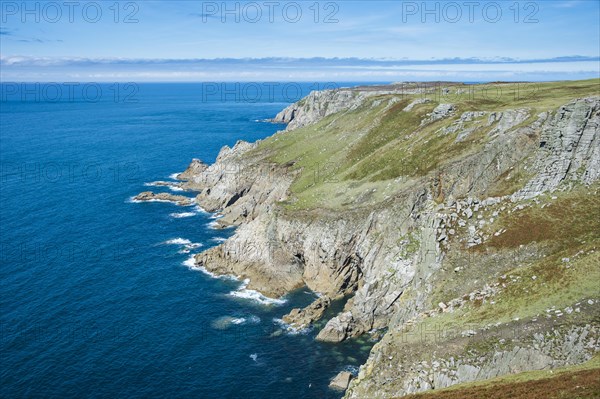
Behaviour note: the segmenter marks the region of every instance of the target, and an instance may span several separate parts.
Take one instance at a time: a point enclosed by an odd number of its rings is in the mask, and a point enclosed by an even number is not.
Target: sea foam
[[[192,254],[186,260],[182,262],[183,265],[194,271],[200,271],[206,275],[212,278],[218,279],[231,280],[238,281],[239,280],[236,276],[232,275],[218,275],[213,273],[209,271],[204,267],[196,264],[195,257],[196,254]]]
[[[155,187],[166,187],[170,189],[172,191],[176,191],[178,192],[185,191],[184,189],[176,185],[172,184],[165,184],[162,182],[151,182],[149,183],[144,183],[144,186]]]
[[[180,213],[171,213],[169,216],[173,218],[183,218],[192,217],[197,215],[197,213],[193,212],[182,212]]]
[[[251,280],[245,279],[239,288],[235,291],[231,291],[228,295],[233,297],[251,300],[263,305],[277,305],[279,306],[285,304],[288,300],[281,299],[270,298],[266,296],[255,290],[249,289],[246,288]]]
[[[184,238],[178,238],[180,237],[172,239],[171,239],[164,242],[164,244],[171,245],[188,245],[193,243],[189,240]]]
[[[282,319],[278,318],[273,318],[273,322],[278,325],[284,330],[286,334],[291,335],[304,335],[309,333],[312,329],[312,327],[299,328],[293,327],[293,326],[289,324],[284,322]]]
[[[216,319],[211,322],[211,326],[215,329],[221,330],[225,330],[235,326],[247,324],[256,324],[260,322],[260,318],[256,316],[252,315],[247,317],[243,317],[223,316]]]
[[[217,278],[218,276],[213,273],[209,272],[205,267],[197,265],[195,259],[195,254],[193,254],[187,259],[183,262],[183,265],[187,266],[189,269],[193,270],[197,270],[213,278]]]
[[[200,206],[199,205],[195,205],[194,210],[198,213],[202,213],[207,214],[208,212]]]

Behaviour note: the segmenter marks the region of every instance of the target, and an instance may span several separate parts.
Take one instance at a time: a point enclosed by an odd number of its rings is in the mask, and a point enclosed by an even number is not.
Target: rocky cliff
[[[255,144],[239,142],[232,148],[224,147],[213,166],[195,160],[181,176],[187,189],[198,191],[196,201],[207,210],[221,213],[220,225],[237,225],[236,233],[223,244],[196,255],[196,263],[217,274],[234,274],[249,281],[248,287],[269,296],[280,296],[303,285],[323,296],[306,309],[295,309],[284,320],[300,328],[320,318],[334,297],[350,297],[343,310],[327,322],[316,339],[337,342],[381,329],[385,333],[345,395],[352,398],[391,397],[534,369],[542,369],[583,362],[599,349],[598,290],[589,283],[589,277],[598,277],[599,209],[596,200],[600,170],[600,99],[597,81],[572,84],[549,84],[532,99],[503,95],[493,99],[477,99],[474,92],[490,90],[485,85],[467,89],[462,85],[393,86],[315,92],[278,114],[274,120],[288,123],[287,130]],[[436,337],[428,341],[426,331]]]

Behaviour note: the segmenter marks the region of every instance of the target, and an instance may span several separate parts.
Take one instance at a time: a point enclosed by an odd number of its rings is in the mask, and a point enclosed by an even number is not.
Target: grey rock
[[[171,202],[181,206],[188,206],[194,204],[194,200],[195,199],[179,195],[175,195],[167,193],[155,193],[150,191],[146,191],[139,194],[133,198],[134,201],[147,202]]]
[[[190,180],[195,176],[201,174],[209,168],[209,165],[198,159],[193,159],[192,161],[185,171],[177,175],[177,179],[187,181],[185,180]]]
[[[524,188],[513,195],[513,200],[532,198],[544,192],[552,190],[558,187],[560,183],[566,180],[578,181],[588,184],[600,178],[600,96],[577,100],[562,107],[545,123],[540,140],[540,149],[534,165],[537,174]]]
[[[330,388],[338,390],[346,390],[348,387],[351,381],[354,377],[351,373],[346,371],[342,371],[332,379],[329,385]]]
[[[293,309],[286,315],[282,317],[283,321],[296,329],[302,329],[307,327],[322,317],[324,313],[331,303],[331,299],[327,296],[323,296],[318,298],[308,306],[302,309],[298,308]]]

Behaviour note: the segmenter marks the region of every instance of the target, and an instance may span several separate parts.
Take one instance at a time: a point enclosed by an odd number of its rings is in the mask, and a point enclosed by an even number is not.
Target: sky
[[[12,1],[0,0],[0,80],[5,81],[371,81],[417,81],[440,80],[466,81],[519,80],[553,80],[595,78],[600,76],[600,2],[592,0],[492,1],[313,1],[104,1]]]

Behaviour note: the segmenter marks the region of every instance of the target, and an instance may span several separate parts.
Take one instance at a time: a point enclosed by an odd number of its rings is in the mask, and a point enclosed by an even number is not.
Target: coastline
[[[325,324],[315,339],[328,342],[340,342],[382,329],[388,330],[350,386],[346,397],[363,397],[382,390],[382,377],[395,379],[395,385],[387,387],[387,394],[409,393],[471,381],[480,370],[489,370],[479,376],[506,374],[503,364],[486,364],[495,356],[505,356],[506,362],[515,362],[525,371],[543,363],[545,368],[571,364],[552,357],[548,347],[532,349],[528,343],[533,332],[546,328],[535,315],[525,315],[532,325],[513,339],[513,347],[525,347],[529,352],[528,359],[509,357],[510,348],[496,347],[492,352],[479,353],[485,364],[479,366],[459,352],[455,354],[474,371],[447,375],[433,383],[425,383],[420,375],[394,376],[380,370],[386,365],[382,354],[402,355],[406,348],[398,349],[397,335],[438,317],[449,317],[471,307],[472,301],[493,307],[496,297],[501,297],[504,285],[480,284],[510,270],[515,253],[513,249],[479,252],[465,249],[482,247],[510,236],[497,222],[541,205],[563,191],[567,199],[588,187],[597,191],[599,155],[597,151],[600,97],[592,96],[568,99],[540,110],[531,105],[493,110],[470,111],[460,109],[466,105],[441,103],[432,92],[404,89],[401,95],[386,88],[366,91],[345,89],[313,93],[279,113],[274,120],[288,123],[286,129],[256,143],[238,141],[232,148],[225,146],[211,166],[195,159],[185,171],[177,175],[180,188],[198,193],[194,201],[204,209],[220,216],[214,226],[237,228],[231,238],[193,256],[194,266],[213,276],[233,275],[243,282],[236,296],[274,304],[295,289],[305,286],[320,297],[304,309],[294,309],[282,319],[299,332],[312,327],[329,307],[328,299],[350,298],[342,310]],[[306,150],[295,135],[315,135],[327,129],[337,142],[348,123],[360,125],[353,115],[371,115],[382,120],[392,114],[417,115],[416,130],[447,140],[462,151],[430,170],[426,164],[418,165],[419,173],[404,171],[406,178],[391,180],[387,186],[377,181],[362,183],[362,194],[351,197],[356,189],[338,180],[327,186],[317,181],[303,190],[316,190],[326,200],[336,201],[329,190],[344,189],[353,206],[302,206],[298,183],[314,172],[302,166],[302,158],[283,159],[278,149],[282,141],[318,155],[317,149]],[[599,349],[598,328],[586,315],[561,329],[564,339],[578,340],[590,335],[597,338],[588,349],[568,347],[575,355],[572,362],[583,362]],[[531,264],[547,249],[534,242],[519,250],[518,256]],[[485,142],[487,150],[474,152],[460,142],[474,136]],[[363,137],[369,138],[369,124],[346,144],[356,146]],[[521,177],[512,172],[517,164],[526,164],[531,172]],[[520,178],[508,190],[503,186],[507,175]],[[442,289],[439,284],[448,279],[461,281]],[[576,170],[560,165],[566,159],[579,166]],[[490,270],[478,271],[470,266],[477,264],[489,265]],[[430,358],[431,348],[414,356]],[[449,85],[448,91],[461,91],[461,85]],[[437,367],[427,366],[427,372],[437,373]],[[440,302],[440,289],[448,290]],[[402,360],[406,368],[413,360]]]

